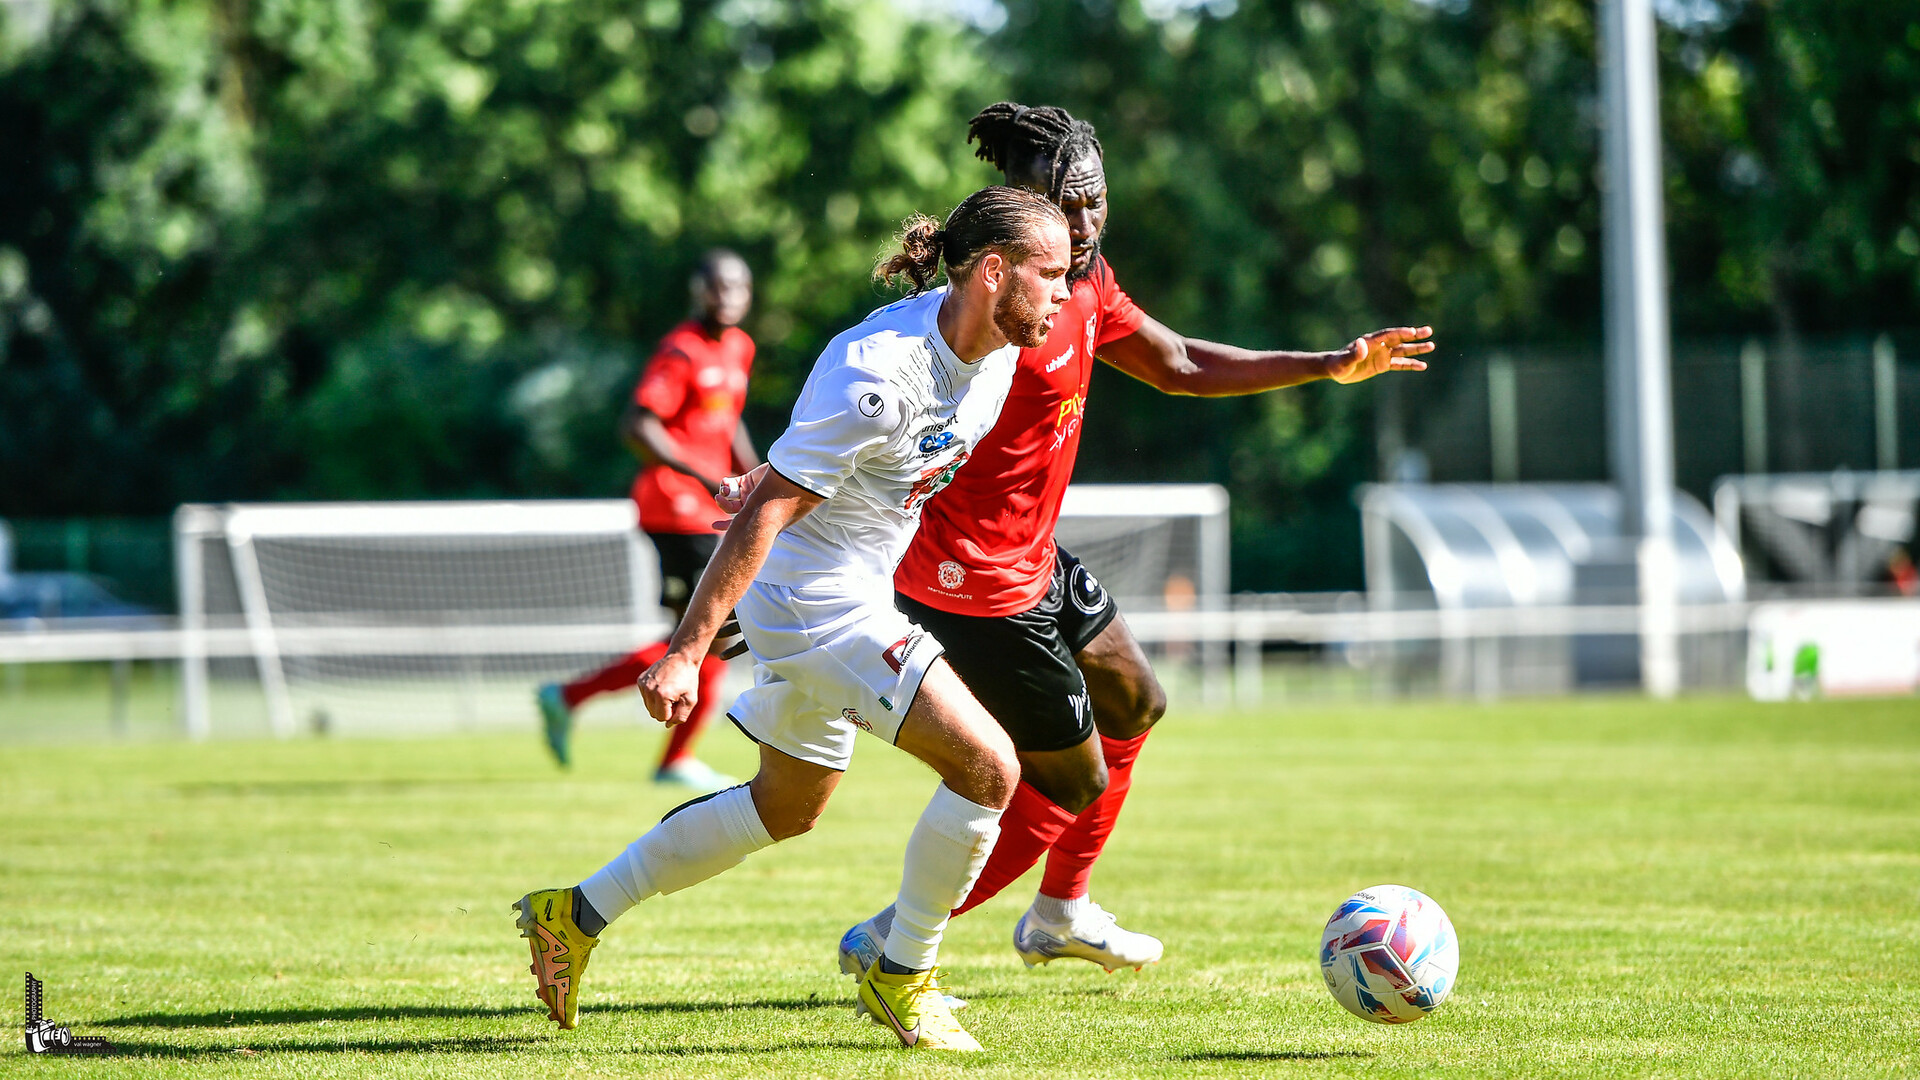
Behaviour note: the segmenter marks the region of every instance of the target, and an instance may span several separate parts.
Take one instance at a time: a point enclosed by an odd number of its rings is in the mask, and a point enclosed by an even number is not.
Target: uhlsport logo
[[[59,1026],[45,1019],[43,1013],[43,984],[29,972],[25,974],[25,1044],[28,1051],[34,1054],[110,1053],[113,1048],[110,1042],[102,1038],[73,1036],[67,1028]]]

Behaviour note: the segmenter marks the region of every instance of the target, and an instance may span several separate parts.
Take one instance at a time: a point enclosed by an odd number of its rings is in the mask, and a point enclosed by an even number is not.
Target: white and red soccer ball
[[[1330,993],[1344,1008],[1365,1020],[1395,1025],[1420,1020],[1435,1011],[1452,991],[1459,966],[1459,942],[1448,917],[1434,901],[1414,889],[1396,885],[1382,885],[1360,891],[1344,901],[1325,926],[1320,953],[1320,965]]]

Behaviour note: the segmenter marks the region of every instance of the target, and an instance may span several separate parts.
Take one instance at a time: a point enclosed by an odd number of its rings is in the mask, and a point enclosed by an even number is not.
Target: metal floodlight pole
[[[1650,0],[1599,0],[1603,110],[1605,315],[1611,465],[1622,496],[1624,534],[1635,541],[1641,610],[1641,675],[1646,691],[1661,698],[1677,693],[1679,681],[1675,559],[1672,542],[1673,468],[1668,306],[1654,13]]]

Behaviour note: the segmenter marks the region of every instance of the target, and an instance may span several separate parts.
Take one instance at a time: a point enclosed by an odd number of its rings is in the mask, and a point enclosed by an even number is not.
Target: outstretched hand
[[[1342,353],[1337,354],[1328,371],[1329,377],[1341,384],[1358,383],[1387,371],[1424,371],[1428,363],[1415,357],[1432,351],[1436,346],[1431,340],[1431,326],[1390,328],[1364,335],[1351,342]]]

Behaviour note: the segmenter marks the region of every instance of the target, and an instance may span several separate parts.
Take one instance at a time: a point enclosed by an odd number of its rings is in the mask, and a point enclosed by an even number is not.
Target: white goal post
[[[552,501],[185,505],[176,512],[174,527],[182,657],[181,706],[186,732],[198,738],[211,733],[213,686],[237,681],[258,686],[271,733],[284,738],[307,726],[346,733],[451,730],[530,721],[533,685],[571,675],[664,636],[670,616],[658,606],[658,562],[628,499]],[[1225,611],[1228,574],[1227,494],[1218,485],[1088,485],[1069,487],[1058,536],[1130,611]],[[1224,642],[1199,646],[1207,666],[1225,670]]]
[[[654,641],[669,625],[658,605],[658,564],[629,500],[572,501],[206,505],[183,505],[174,516],[175,558],[182,635],[182,713],[188,733],[199,738],[211,731],[208,672],[258,680],[272,733],[289,737],[303,719],[318,726],[415,728],[463,727],[524,715],[527,685]]]

